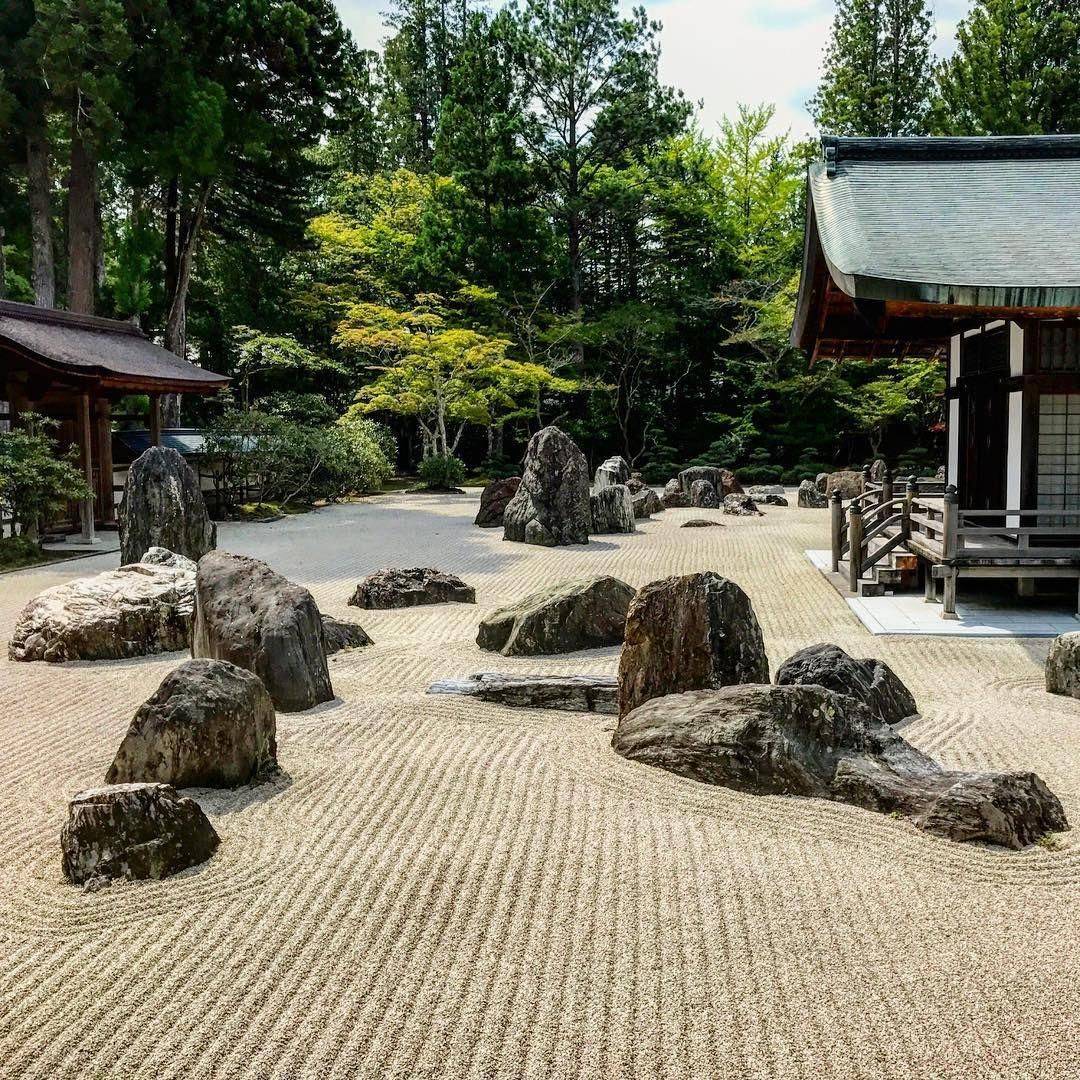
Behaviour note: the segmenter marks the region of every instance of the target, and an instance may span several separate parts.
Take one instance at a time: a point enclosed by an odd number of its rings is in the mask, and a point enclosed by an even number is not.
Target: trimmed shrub
[[[465,478],[465,467],[462,461],[453,455],[430,455],[421,462],[419,469],[419,475],[423,483],[423,487],[432,490],[443,490],[459,486]]]

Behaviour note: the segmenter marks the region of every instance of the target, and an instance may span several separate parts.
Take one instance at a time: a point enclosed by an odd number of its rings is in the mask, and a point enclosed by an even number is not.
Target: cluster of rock
[[[475,589],[456,576],[433,568],[385,568],[370,575],[359,583],[349,601],[349,605],[367,609],[390,609],[453,602],[475,604]]]
[[[518,488],[504,509],[504,539],[550,547],[588,543],[591,524],[590,487],[587,460],[571,439],[554,425],[535,433],[527,448],[524,473]]]

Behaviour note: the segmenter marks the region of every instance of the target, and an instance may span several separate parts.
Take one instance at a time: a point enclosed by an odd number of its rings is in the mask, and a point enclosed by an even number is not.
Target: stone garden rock
[[[795,795],[830,799],[910,818],[918,828],[957,841],[977,840],[1019,849],[1046,834],[1069,827],[1060,802],[1033,773],[967,773],[946,771],[887,726],[876,721],[866,706],[851,697],[814,685],[738,685],[653,698],[619,719],[612,746],[622,756],[684,776],[754,794]]]
[[[704,572],[652,582],[638,591],[627,611],[625,639],[618,670],[621,716],[652,698],[694,689],[716,688],[735,683],[768,681],[769,671],[761,630],[748,596],[737,584],[714,573]]]
[[[682,523],[681,528],[688,528],[723,527],[724,523],[716,520],[702,519],[692,519]]]
[[[798,506],[802,508],[810,508],[821,509],[828,507],[828,499],[815,483],[808,480],[803,480],[798,490]]]
[[[483,490],[480,499],[480,506],[474,522],[478,526],[485,528],[502,527],[504,523],[504,515],[506,507],[518,489],[521,483],[521,477],[511,477],[504,479],[491,481]]]
[[[789,506],[789,502],[784,496],[775,494],[766,494],[763,498],[764,504],[773,506],[784,507]]]
[[[334,697],[327,665],[322,617],[310,591],[285,579],[260,560],[213,551],[200,560],[196,580],[196,611],[192,645],[192,656],[226,660],[252,672],[261,679],[278,711],[303,711]]]
[[[17,618],[7,652],[11,660],[52,662],[118,659],[186,649],[190,646],[195,586],[195,564],[183,557],[153,547],[146,553],[145,561],[51,587],[29,602]]]
[[[723,514],[737,516],[760,516],[761,512],[752,498],[744,494],[732,494],[725,497],[723,504]]]
[[[843,470],[830,473],[827,478],[825,492],[826,496],[831,496],[834,491],[839,491],[842,500],[847,501],[862,494],[862,473],[851,470]]]
[[[602,488],[590,497],[590,503],[592,519],[591,534],[632,533],[636,531],[634,505],[628,488],[623,484],[614,484]]]
[[[556,427],[550,426],[536,433],[530,440],[526,455],[525,470],[520,487],[507,506],[504,515],[504,539],[544,546],[559,546],[588,543],[591,520],[589,475],[585,457],[569,437]]]
[[[886,462],[882,459],[875,459],[872,463],[870,469],[870,478],[872,482],[880,484],[883,480],[888,467]]]
[[[633,472],[627,481],[626,485],[633,496],[645,490],[651,490],[645,482],[640,472]]]
[[[630,469],[628,463],[620,456],[614,456],[607,459],[597,468],[594,479],[594,485],[597,491],[616,484],[626,484],[630,477]]]
[[[1080,699],[1080,632],[1069,632],[1059,636],[1052,642],[1045,665],[1045,685],[1048,692]]]
[[[509,656],[555,654],[619,644],[623,639],[628,607],[634,595],[633,587],[613,577],[604,576],[570,581],[535,592],[513,605],[495,611],[481,622],[476,643],[482,648]]]
[[[690,495],[684,491],[679,479],[672,479],[667,484],[661,496],[661,501],[665,509],[671,508],[690,507]]]
[[[589,712],[613,715],[617,713],[617,678],[610,676],[575,675],[516,675],[493,673],[482,673],[461,678],[442,680],[431,685],[428,692],[432,694],[458,694],[513,707],[525,707],[577,712]]]
[[[118,784],[81,792],[70,801],[68,819],[61,832],[62,870],[69,881],[76,885],[111,879],[161,879],[206,861],[219,846],[219,837],[199,805],[190,798],[181,797],[172,786],[155,783]]]
[[[745,489],[745,493],[756,499],[764,500],[768,495],[784,497],[785,493],[785,488],[780,485],[753,485]]]
[[[455,602],[475,604],[475,589],[456,576],[431,568],[386,568],[373,573],[359,583],[349,601],[349,605],[367,609],[389,609]]]
[[[854,659],[838,646],[822,643],[800,650],[781,665],[776,676],[777,685],[817,684],[855,698],[867,706],[876,721],[891,725],[917,713],[918,708],[913,696],[906,686],[885,662],[877,659]]]
[[[690,503],[691,507],[714,509],[719,508],[720,503],[717,490],[711,482],[699,478],[692,483],[690,491]]]
[[[826,492],[828,478],[830,474],[825,472],[817,474],[814,482],[818,492],[824,495]]]
[[[662,512],[665,508],[660,498],[652,488],[646,487],[631,496],[635,519],[647,519],[653,514]]]
[[[935,479],[938,481],[944,482],[948,476],[945,464],[938,467],[935,473]]]
[[[359,624],[338,619],[324,614],[322,618],[324,633],[325,652],[328,656],[344,650],[372,645],[373,641],[367,633]]]
[[[121,559],[124,564],[139,562],[150,547],[161,547],[196,561],[216,546],[216,527],[209,517],[196,474],[177,451],[171,448],[151,447],[141,454],[130,467],[118,513]]]
[[[718,495],[722,497],[734,493],[740,493],[744,490],[735,477],[734,473],[727,469],[714,466],[695,466],[680,471],[679,480],[684,493],[690,494],[693,483],[697,480],[707,480],[716,490]]]
[[[238,787],[276,772],[276,718],[271,698],[257,676],[226,661],[200,659],[187,661],[167,675],[155,693],[139,708],[106,776],[107,785],[152,781],[179,787]]]

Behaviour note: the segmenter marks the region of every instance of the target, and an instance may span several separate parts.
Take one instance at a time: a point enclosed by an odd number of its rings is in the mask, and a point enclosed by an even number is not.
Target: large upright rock
[[[635,519],[647,519],[653,514],[662,512],[665,508],[660,498],[651,487],[644,487],[637,492],[632,494],[632,502]]]
[[[136,459],[129,469],[118,516],[122,563],[137,563],[150,547],[158,546],[196,561],[216,546],[216,527],[209,517],[197,475],[175,449],[152,446]]]
[[[348,604],[362,608],[383,610],[454,602],[475,604],[475,589],[456,576],[433,568],[410,568],[384,568],[363,579],[356,587]]]
[[[271,698],[257,675],[225,661],[201,659],[188,661],[167,675],[154,694],[139,708],[107,774],[106,784],[154,782],[183,787],[237,787],[272,774],[276,769],[276,718]]]
[[[1019,848],[1068,825],[1060,802],[1033,773],[949,773],[887,726],[876,721],[866,706],[850,697],[816,685],[736,685],[717,690],[688,692],[650,700],[619,719],[612,747],[624,757],[695,779],[755,794],[811,796],[850,803],[868,809],[911,818],[917,828],[958,841],[977,840]]]
[[[533,593],[511,606],[497,610],[481,622],[476,643],[483,649],[500,652],[504,655],[537,655],[554,654],[618,644],[622,641],[627,610],[634,595],[632,586],[609,576],[563,582],[556,586]]]
[[[507,506],[504,515],[504,539],[544,546],[559,546],[588,543],[591,519],[589,474],[586,459],[571,439],[554,425],[535,433],[529,443],[521,485]]]
[[[504,515],[506,507],[516,493],[521,483],[521,477],[509,477],[511,478],[493,480],[483,489],[480,499],[480,507],[473,523],[483,528],[502,527],[504,523]]]
[[[777,671],[776,682],[780,685],[814,684],[853,697],[867,706],[876,721],[891,725],[917,713],[918,709],[915,699],[906,686],[885,662],[877,659],[854,659],[839,646],[823,643],[802,649],[783,663]]]
[[[192,656],[227,660],[258,675],[278,710],[289,712],[305,710],[334,697],[326,659],[322,618],[310,591],[289,581],[259,560],[213,551],[199,561],[196,583],[196,611],[192,647]]]
[[[631,472],[628,463],[620,456],[614,456],[607,459],[597,468],[594,479],[595,488],[599,491],[616,484],[626,484],[630,478]]]
[[[678,477],[683,490],[686,494],[690,494],[693,483],[697,480],[704,480],[713,485],[720,498],[733,493],[741,493],[743,489],[732,471],[725,468],[713,466],[694,466],[680,471]]]
[[[690,506],[698,508],[718,509],[720,504],[718,492],[712,483],[704,479],[697,479],[692,483],[690,491]]]
[[[841,470],[830,473],[826,479],[825,490],[825,495],[830,498],[834,491],[840,492],[841,499],[846,501],[858,497],[862,492],[863,480],[861,472],[850,470]]]
[[[802,481],[798,490],[798,506],[802,508],[812,508],[820,509],[828,507],[828,499],[819,489],[818,485],[808,479]]]
[[[7,651],[11,660],[52,662],[118,659],[186,649],[190,646],[194,599],[196,566],[191,560],[154,547],[147,552],[143,561],[46,589],[27,604],[17,619]]]
[[[625,639],[619,665],[620,716],[625,714],[651,698],[696,689],[716,688],[735,683],[756,683],[768,681],[769,671],[761,630],[748,597],[737,584],[714,573],[704,572],[652,582],[638,591],[627,612]]]
[[[61,832],[62,866],[64,875],[74,884],[113,879],[161,879],[208,860],[219,845],[219,837],[197,802],[180,796],[172,786],[154,783],[119,784],[81,792],[70,801],[68,819]]]
[[[1080,632],[1073,631],[1060,635],[1052,642],[1045,665],[1045,689],[1050,693],[1080,698]]]
[[[600,489],[590,497],[590,506],[592,526],[591,532],[597,534],[632,533],[636,531],[634,505],[628,488],[623,484],[613,484]]]

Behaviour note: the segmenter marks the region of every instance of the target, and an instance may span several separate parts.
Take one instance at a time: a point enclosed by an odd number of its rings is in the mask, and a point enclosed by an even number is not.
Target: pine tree
[[[874,137],[924,134],[932,85],[931,47],[933,40],[933,23],[926,0],[838,0],[830,41],[825,51],[823,79],[808,107],[819,128],[831,134]]]
[[[943,133],[963,135],[1051,134],[1080,131],[1080,12],[1074,0],[976,0],[972,10],[958,26],[956,52],[939,66],[933,125]]]

